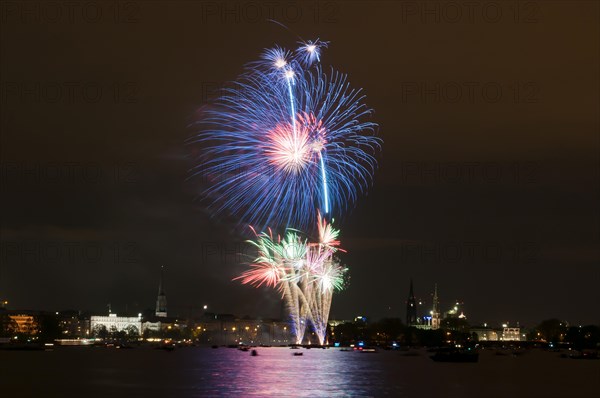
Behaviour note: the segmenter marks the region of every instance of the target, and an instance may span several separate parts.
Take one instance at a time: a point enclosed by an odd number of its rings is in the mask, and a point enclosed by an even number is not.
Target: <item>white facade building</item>
[[[477,336],[479,341],[496,341],[500,340],[498,331],[491,328],[485,327],[482,327],[478,328],[472,328],[470,329],[471,333],[475,333]]]
[[[503,327],[502,337],[501,340],[504,341],[521,341],[521,328],[519,327]]]
[[[107,316],[91,316],[90,321],[90,327],[92,331],[98,326],[104,326],[109,332],[112,329],[119,331],[127,330],[131,326],[137,327],[138,334],[142,334],[142,318],[140,313],[137,317],[118,317],[116,313],[111,313]]]

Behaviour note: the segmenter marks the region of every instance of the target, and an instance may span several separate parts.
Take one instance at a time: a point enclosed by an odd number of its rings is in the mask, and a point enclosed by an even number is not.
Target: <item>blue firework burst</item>
[[[368,120],[372,110],[364,104],[364,96],[360,89],[351,88],[346,75],[330,69],[326,73],[320,63],[320,52],[328,43],[317,40],[302,43],[300,48],[292,52],[279,47],[266,50],[260,60],[248,64],[246,70],[233,85],[222,90],[220,95],[203,114],[197,125],[199,131],[192,141],[201,143],[202,152],[198,166],[193,170],[193,174],[203,174],[210,184],[202,193],[215,213],[230,212],[244,224],[251,224],[260,229],[269,226],[309,229],[318,210],[329,218],[342,215],[370,185],[376,166],[375,155],[380,149],[381,140],[375,136],[377,125]]]

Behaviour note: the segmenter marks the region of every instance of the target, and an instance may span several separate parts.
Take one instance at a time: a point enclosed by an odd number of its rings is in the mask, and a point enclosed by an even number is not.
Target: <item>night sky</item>
[[[247,2],[139,1],[114,3],[109,1],[70,6],[58,1],[53,9],[41,2],[1,2],[1,220],[0,297],[10,301],[9,308],[51,310],[78,309],[101,313],[110,302],[114,313],[137,312],[155,306],[160,266],[165,265],[165,288],[171,313],[199,313],[203,305],[216,312],[268,317],[281,317],[281,301],[274,291],[247,287],[231,279],[245,269],[248,231],[235,226],[228,217],[211,217],[199,195],[207,180],[187,178],[198,148],[184,144],[193,131],[187,128],[217,88],[241,74],[244,64],[257,58],[263,49],[277,44],[293,48],[299,37],[330,41],[321,62],[349,74],[352,85],[364,88],[384,143],[373,187],[343,219],[336,220],[351,275],[349,288],[333,297],[333,319],[404,317],[410,277],[428,312],[436,282],[443,310],[462,300],[469,322],[509,322],[529,326],[553,316],[575,323],[599,323],[599,111],[600,5],[591,1],[487,2],[472,9],[469,2],[335,1]],[[270,16],[289,27],[289,31],[267,21]]]

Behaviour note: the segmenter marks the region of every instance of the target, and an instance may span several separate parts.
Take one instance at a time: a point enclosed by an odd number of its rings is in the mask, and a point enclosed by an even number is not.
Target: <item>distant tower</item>
[[[164,267],[161,266],[161,271],[159,283],[158,295],[156,305],[156,309],[155,313],[156,317],[167,317],[167,302],[163,287],[163,271]]]
[[[417,309],[416,300],[414,296],[412,279],[411,277],[409,295],[407,303],[406,318],[406,324],[409,326],[417,324]]]
[[[439,300],[437,290],[437,284],[435,284],[433,300],[433,306],[431,314],[432,318],[431,319],[431,330],[435,330],[440,328],[440,323]]]

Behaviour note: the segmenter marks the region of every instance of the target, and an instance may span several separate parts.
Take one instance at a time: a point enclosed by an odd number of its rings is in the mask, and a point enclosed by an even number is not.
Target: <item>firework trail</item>
[[[325,336],[333,292],[342,289],[346,270],[333,255],[340,250],[338,239],[339,231],[332,227],[318,214],[319,241],[312,244],[297,231],[289,230],[283,237],[265,233],[256,234],[256,239],[248,242],[257,248],[257,256],[251,264],[249,269],[237,277],[242,283],[258,287],[265,285],[279,290],[288,308],[296,339],[296,343],[300,344],[303,340],[307,322],[312,325],[321,345],[325,342]]]

